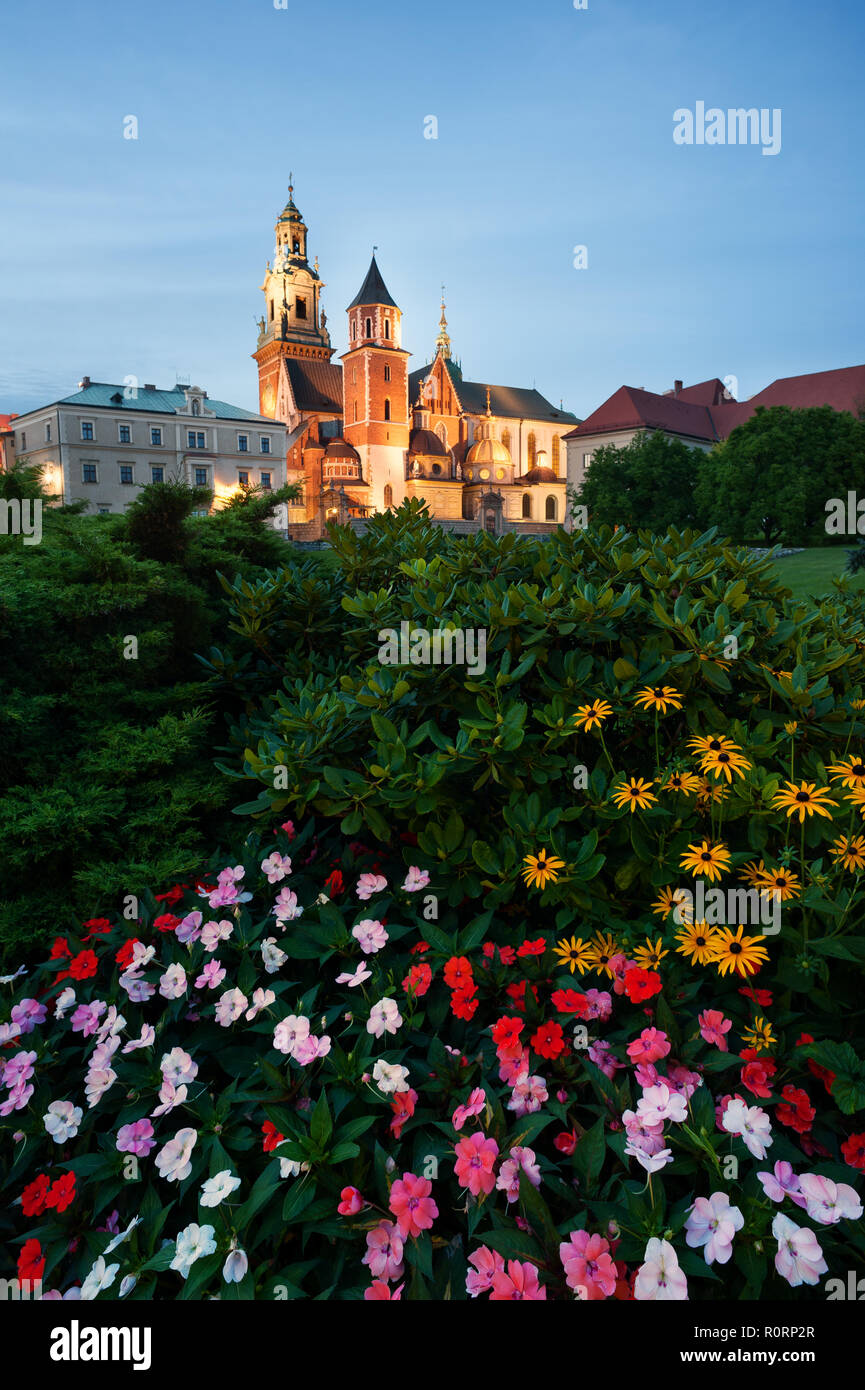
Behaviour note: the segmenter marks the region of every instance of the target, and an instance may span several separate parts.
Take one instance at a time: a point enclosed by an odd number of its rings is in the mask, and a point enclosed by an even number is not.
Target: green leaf
[[[328,1105],[326,1093],[323,1091],[316,1105],[311,1118],[310,1129],[310,1137],[318,1149],[323,1149],[333,1130],[333,1125]]]

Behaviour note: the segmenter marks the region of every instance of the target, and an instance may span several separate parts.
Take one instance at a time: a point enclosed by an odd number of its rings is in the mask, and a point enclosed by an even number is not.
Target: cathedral
[[[402,313],[384,281],[374,254],[362,285],[347,310],[347,349],[336,362],[321,298],[323,287],[317,256],[310,266],[307,243],[308,229],[293,199],[293,186],[289,184],[289,199],[277,222],[274,262],[267,264],[262,290],[265,300],[254,358],[258,365],[260,413],[287,425],[287,480],[301,484],[302,497],[288,508],[288,532],[299,539],[319,536],[327,520],[352,521],[400,504],[406,498],[424,498],[435,521],[454,530],[547,531],[565,519],[566,464],[562,438],[579,423],[573,414],[553,406],[537,390],[467,381],[452,353],[443,297],[439,330],[431,360],[413,371],[409,367],[410,352],[403,346]]]

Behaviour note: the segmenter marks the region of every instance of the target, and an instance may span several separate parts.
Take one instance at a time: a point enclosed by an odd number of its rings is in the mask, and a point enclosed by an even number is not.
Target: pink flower
[[[226,940],[233,934],[234,924],[228,919],[223,919],[219,921],[207,923],[201,930],[201,943],[205,950],[211,953],[217,949],[221,941]]]
[[[537,1301],[546,1299],[546,1288],[539,1285],[537,1268],[533,1264],[516,1260],[509,1260],[507,1266],[507,1272],[503,1269],[494,1273],[490,1301],[511,1301],[522,1300]]]
[[[403,1240],[397,1228],[389,1220],[382,1220],[377,1227],[367,1233],[367,1252],[362,1261],[369,1266],[370,1271],[375,1279],[394,1280],[400,1278],[404,1271],[403,1261]]]
[[[337,1208],[338,1212],[342,1215],[355,1215],[361,1210],[364,1204],[362,1196],[358,1189],[352,1186],[347,1186],[341,1190],[341,1199]]]
[[[691,1207],[685,1225],[687,1244],[693,1248],[704,1247],[704,1256],[708,1266],[716,1260],[722,1264],[728,1263],[732,1254],[732,1242],[736,1232],[744,1225],[744,1216],[739,1208],[731,1205],[727,1194],[718,1191],[709,1198],[699,1197]]]
[[[85,1094],[90,1108],[95,1107],[107,1091],[117,1079],[116,1073],[111,1068],[91,1068],[85,1078]]]
[[[379,1038],[386,1032],[390,1034],[396,1034],[403,1021],[396,1001],[390,998],[384,998],[373,1006],[366,1027],[368,1032]]]
[[[722,1115],[722,1127],[726,1132],[740,1136],[752,1155],[761,1160],[765,1159],[767,1149],[773,1142],[769,1117],[760,1107],[749,1107],[738,1097],[729,1101]]]
[[[627,1053],[635,1063],[651,1064],[669,1054],[671,1047],[666,1034],[654,1027],[650,1027],[643,1030],[639,1037],[630,1043],[627,1048]]]
[[[763,1186],[765,1194],[771,1201],[781,1203],[787,1195],[800,1207],[805,1207],[805,1199],[799,1189],[799,1178],[795,1175],[789,1162],[785,1161],[777,1161],[774,1166],[773,1172],[758,1172],[757,1177]]]
[[[154,1117],[170,1113],[176,1107],[185,1103],[187,1098],[187,1085],[182,1085],[178,1087],[168,1078],[164,1078],[159,1094],[160,1104],[150,1113]]]
[[[401,1296],[404,1285],[400,1284],[391,1292],[388,1284],[380,1280],[375,1280],[371,1286],[364,1291],[364,1300],[369,1301],[396,1301],[401,1300]]]
[[[389,1208],[396,1217],[399,1231],[402,1237],[417,1236],[424,1230],[430,1229],[438,1214],[438,1207],[431,1197],[432,1185],[428,1179],[406,1172],[401,1180],[396,1180],[391,1187]]]
[[[615,1265],[609,1253],[610,1247],[608,1241],[598,1234],[590,1234],[585,1230],[578,1230],[571,1233],[568,1240],[560,1244],[559,1253],[565,1270],[567,1286],[575,1292],[583,1289],[580,1298],[590,1301],[599,1301],[615,1293],[617,1278]]]
[[[823,1257],[821,1248],[813,1231],[807,1228],[799,1227],[787,1217],[778,1212],[773,1221],[772,1232],[778,1242],[778,1250],[775,1256],[775,1267],[779,1274],[794,1288],[802,1284],[817,1285],[820,1275],[827,1272],[828,1267]]]
[[[331,1038],[326,1035],[319,1037],[309,1034],[301,1040],[296,1045],[292,1055],[299,1065],[308,1065],[313,1061],[328,1054],[331,1048]]]
[[[201,925],[204,917],[200,910],[193,910],[182,919],[175,931],[176,939],[183,944],[192,944],[201,937]]]
[[[598,1040],[592,1042],[588,1049],[589,1058],[609,1079],[613,1079],[617,1070],[621,1069],[626,1065],[620,1061],[610,1052],[610,1044],[604,1041]]]
[[[371,897],[384,891],[387,886],[387,879],[380,875],[367,872],[360,875],[356,889],[356,893],[359,899],[366,902]]]
[[[226,970],[216,958],[206,962],[194,983],[196,989],[214,989],[225,979]]]
[[[187,979],[186,972],[180,964],[171,964],[159,979],[159,993],[165,998],[169,1000],[180,998],[187,991]]]
[[[291,1015],[275,1026],[274,1034],[273,1047],[284,1054],[293,1055],[301,1041],[308,1037],[310,1032],[310,1020],[304,1016]]]
[[[32,998],[25,998],[12,1007],[10,1016],[12,1024],[16,1025],[21,1035],[28,1034],[34,1030],[35,1026],[44,1022],[47,1015],[47,1007]]]
[[[160,1062],[160,1069],[165,1079],[169,1080],[175,1085],[194,1081],[199,1072],[198,1064],[192,1059],[191,1055],[179,1047],[174,1047],[168,1052],[164,1054]]]
[[[801,1193],[805,1200],[805,1207],[808,1217],[825,1225],[836,1224],[843,1218],[856,1220],[863,1214],[863,1206],[854,1189],[847,1184],[841,1183],[837,1184],[832,1180],[813,1174],[803,1174],[799,1180]]]
[[[457,1105],[452,1118],[453,1127],[458,1131],[462,1128],[467,1119],[478,1115],[484,1110],[486,1103],[485,1090],[476,1087],[470,1094],[466,1105]]]
[[[725,1035],[730,1029],[733,1021],[725,1018],[722,1011],[706,1009],[699,1017],[698,1022],[701,1035],[707,1043],[716,1045],[721,1051],[728,1052],[728,1043]]]
[[[89,1004],[82,1004],[77,1007],[72,1015],[70,1020],[73,1032],[81,1032],[85,1038],[91,1036],[98,1028],[101,1015],[106,1012],[107,1006],[104,1002],[97,1000]]]
[[[157,1142],[153,1139],[154,1129],[149,1119],[145,1118],[138,1121],[122,1126],[118,1131],[116,1138],[116,1147],[119,1152],[131,1153],[138,1157],[146,1157]]]
[[[485,1137],[481,1131],[460,1140],[455,1148],[456,1159],[455,1174],[461,1187],[467,1187],[473,1196],[477,1197],[482,1192],[489,1194],[495,1187],[494,1165],[499,1152],[498,1145],[494,1139]]]
[[[508,1158],[502,1163],[496,1183],[496,1189],[506,1191],[508,1203],[518,1201],[520,1186],[520,1172],[524,1173],[534,1187],[538,1187],[542,1184],[540,1170],[535,1160],[535,1152],[529,1148],[516,1145],[511,1148]]]
[[[548,1093],[545,1082],[539,1075],[520,1076],[513,1087],[511,1098],[508,1102],[507,1108],[514,1111],[517,1116],[521,1116],[538,1111],[548,1098]]]
[[[123,1046],[122,1051],[124,1055],[141,1048],[154,1046],[155,1038],[155,1028],[151,1025],[143,1025],[140,1036],[136,1039],[131,1040]]]
[[[366,966],[365,962],[361,961],[354,972],[343,972],[336,977],[336,983],[346,985],[350,988],[358,987],[371,977],[372,971]]]
[[[666,1084],[661,1083],[646,1090],[637,1105],[637,1114],[640,1120],[649,1126],[668,1121],[681,1122],[687,1118],[687,1104],[684,1098],[671,1090]]]
[[[648,1173],[653,1173],[660,1170],[668,1163],[672,1161],[672,1151],[668,1148],[655,1149],[649,1150],[637,1141],[631,1141],[625,1147],[625,1153],[635,1158]]]
[[[492,1289],[495,1275],[504,1271],[504,1262],[502,1257],[496,1252],[482,1245],[478,1250],[469,1256],[468,1263],[475,1267],[467,1271],[466,1288],[468,1293],[473,1298]]]
[[[273,884],[278,882],[291,873],[292,862],[289,856],[283,856],[277,852],[273,852],[261,862],[261,869],[265,874],[269,883]]]
[[[227,1028],[239,1018],[249,1004],[247,998],[237,987],[222,994],[215,1004],[215,1017],[220,1026]]]
[[[382,950],[388,940],[388,934],[382,923],[374,919],[363,919],[352,928],[352,935],[359,943],[362,950],[365,954],[372,954]]]
[[[294,920],[302,915],[303,909],[299,906],[296,894],[290,889],[285,887],[280,890],[272,912],[280,923],[289,920]]]
[[[429,873],[425,870],[422,870],[416,866],[411,866],[408,871],[407,876],[402,886],[403,890],[409,892],[414,892],[428,885],[430,881]]]
[[[587,1005],[587,1010],[585,1017],[590,1020],[598,1019],[602,1021],[608,1020],[612,1012],[612,998],[608,991],[600,991],[594,988],[583,992]]]
[[[185,1128],[176,1132],[174,1139],[167,1142],[156,1156],[155,1163],[162,1177],[168,1181],[181,1181],[190,1175],[192,1167],[191,1155],[198,1138],[197,1132],[191,1128]]]
[[[680,1268],[674,1247],[667,1241],[652,1236],[647,1244],[643,1263],[637,1272],[634,1288],[634,1298],[639,1301],[686,1301],[688,1296],[686,1276]]]
[[[33,1076],[38,1053],[34,1051],[25,1051],[21,1050],[14,1054],[6,1064],[3,1074],[3,1082],[10,1090],[17,1086],[22,1086]]]
[[[276,996],[273,990],[260,988],[254,989],[252,1003],[245,1015],[247,1021],[252,1021],[257,1017],[258,1013],[268,1008],[276,1002]]]

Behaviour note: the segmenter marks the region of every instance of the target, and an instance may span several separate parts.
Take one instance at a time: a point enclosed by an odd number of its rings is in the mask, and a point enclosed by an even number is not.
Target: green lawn
[[[832,580],[843,575],[847,559],[847,546],[811,548],[800,553],[780,558],[773,563],[779,579],[792,591],[794,598],[820,597],[832,592]],[[851,586],[860,591],[865,589],[865,572],[850,577]]]

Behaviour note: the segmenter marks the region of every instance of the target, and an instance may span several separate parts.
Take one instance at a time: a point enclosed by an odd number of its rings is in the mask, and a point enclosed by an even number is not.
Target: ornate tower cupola
[[[447,323],[445,310],[444,289],[442,285],[441,315],[439,329],[439,333],[436,340],[436,353],[441,352],[446,360],[450,359],[452,354],[452,347],[450,338],[447,329]]]
[[[333,352],[326,326],[326,316],[321,307],[321,293],[325,285],[319,274],[318,259],[311,268],[307,256],[307,227],[293,199],[293,186],[290,182],[288,200],[276,224],[276,237],[273,265],[268,261],[261,289],[265,298],[265,313],[258,321],[258,340],[254,358],[259,363],[260,413],[273,417],[275,409],[281,358],[308,358],[329,362]]]

